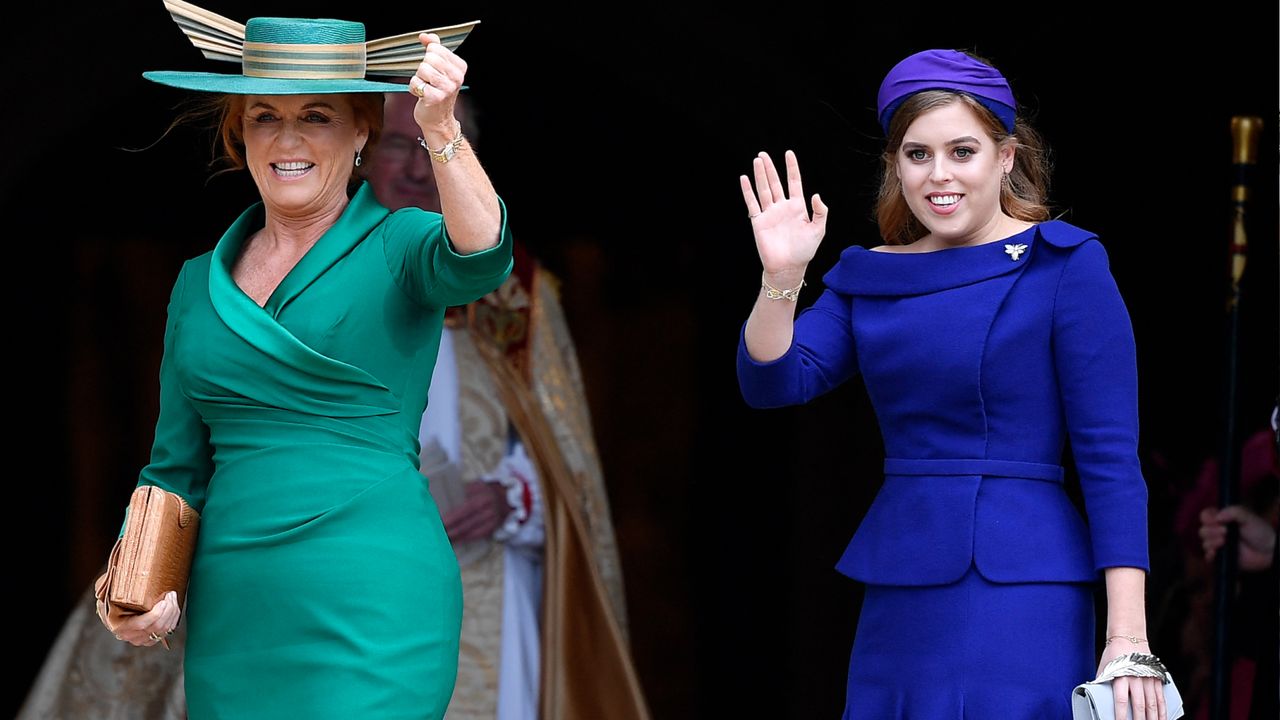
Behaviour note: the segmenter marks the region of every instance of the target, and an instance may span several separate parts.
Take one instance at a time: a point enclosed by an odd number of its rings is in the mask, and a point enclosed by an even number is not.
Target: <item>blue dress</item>
[[[850,246],[824,280],[828,289],[796,319],[793,344],[784,356],[764,364],[750,358],[741,335],[737,363],[741,392],[750,406],[764,408],[804,403],[861,373],[882,430],[886,453],[884,483],[836,569],[868,585],[850,662],[845,718],[956,720],[963,718],[1069,719],[1071,689],[1095,673],[1093,588],[1107,566],[1147,568],[1146,489],[1137,457],[1136,363],[1132,327],[1100,243],[1093,234],[1064,222],[1051,220],[999,241],[926,253],[888,253]],[[1061,460],[1069,436],[1090,523],[1086,523],[1064,492]]]

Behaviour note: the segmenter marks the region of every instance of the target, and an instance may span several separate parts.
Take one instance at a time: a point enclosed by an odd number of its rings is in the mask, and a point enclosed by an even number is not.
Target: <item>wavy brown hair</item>
[[[243,134],[243,119],[245,95],[231,94],[213,94],[196,97],[166,130],[165,135],[180,125],[190,125],[215,131],[213,153],[210,167],[220,167],[213,176],[246,168]],[[363,171],[373,154],[383,128],[384,95],[380,93],[351,93],[347,96],[352,105],[356,122],[368,124],[369,137],[362,151],[362,167],[353,169],[352,175],[348,182],[348,191],[353,190],[364,178]]]
[[[1013,133],[1009,133],[996,115],[968,94],[946,90],[926,90],[911,96],[895,112],[891,121],[882,160],[882,176],[876,204],[876,217],[882,238],[887,245],[908,244],[927,234],[928,230],[912,213],[905,199],[897,172],[897,157],[906,131],[913,121],[925,113],[955,102],[962,102],[973,111],[998,148],[1012,144],[1016,148],[1013,167],[1008,176],[1008,182],[1002,183],[1000,195],[1000,208],[1010,216],[1023,221],[1040,222],[1051,217],[1047,202],[1050,174],[1048,151],[1038,133],[1020,117],[1016,119]]]

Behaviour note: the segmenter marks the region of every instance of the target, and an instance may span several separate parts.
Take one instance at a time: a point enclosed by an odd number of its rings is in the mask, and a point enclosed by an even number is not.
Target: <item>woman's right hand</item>
[[[811,220],[804,198],[800,174],[795,154],[789,150],[785,153],[788,181],[788,192],[784,193],[780,178],[768,154],[762,151],[753,161],[755,188],[746,175],[740,176],[740,183],[764,271],[768,275],[779,276],[802,272],[814,256],[825,233],[827,208],[816,193],[812,198],[813,212]]]
[[[175,592],[169,591],[146,613],[127,618],[116,627],[114,632],[117,639],[139,646],[153,646],[177,627],[181,612]]]

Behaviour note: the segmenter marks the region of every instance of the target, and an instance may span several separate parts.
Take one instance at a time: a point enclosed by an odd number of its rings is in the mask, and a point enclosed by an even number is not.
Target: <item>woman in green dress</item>
[[[186,690],[190,718],[439,718],[449,701],[456,673],[461,606],[458,566],[419,468],[417,434],[441,334],[444,307],[471,302],[499,286],[511,270],[512,245],[504,207],[464,138],[452,111],[467,66],[449,49],[461,40],[456,31],[407,36],[416,48],[408,85],[365,81],[364,26],[336,20],[254,18],[244,27],[242,74],[150,72],[150,81],[223,95],[223,146],[232,162],[248,169],[261,196],[224,234],[212,251],[186,262],[171,293],[160,379],[160,411],[152,455],[139,480],[181,494],[203,515],[187,600]],[[389,212],[352,173],[375,143],[381,126],[382,93],[391,90],[418,95],[413,114],[434,164],[443,214],[412,208]],[[149,646],[179,622],[177,602],[170,596],[116,630],[121,640]]]

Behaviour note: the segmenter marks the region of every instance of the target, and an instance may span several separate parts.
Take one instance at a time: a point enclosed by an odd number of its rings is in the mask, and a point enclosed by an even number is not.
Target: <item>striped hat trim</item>
[[[312,79],[324,79],[363,78],[366,70],[366,49],[364,43],[335,44],[292,44],[245,42],[243,48],[242,71],[245,76]]]
[[[261,67],[255,67],[254,64],[247,63],[243,64],[243,75],[247,77],[290,79],[364,79],[364,66],[345,66],[352,69],[344,71],[339,68],[344,66],[331,66],[325,69],[306,69],[295,66],[274,66],[270,64],[265,64]]]

